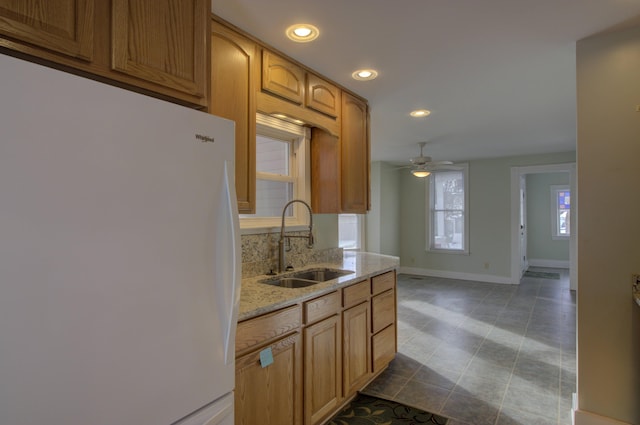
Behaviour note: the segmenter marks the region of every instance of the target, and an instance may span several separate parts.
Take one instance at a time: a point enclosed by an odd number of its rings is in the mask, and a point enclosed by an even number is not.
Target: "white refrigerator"
[[[0,54],[0,425],[233,425],[234,354],[235,332],[240,286],[240,252],[238,219],[234,188],[234,126],[231,121]]]

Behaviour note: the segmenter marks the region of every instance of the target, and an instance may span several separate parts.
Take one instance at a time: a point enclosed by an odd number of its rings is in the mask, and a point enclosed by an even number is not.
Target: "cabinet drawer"
[[[241,322],[237,325],[236,342],[236,353],[244,351],[255,346],[265,344],[282,335],[284,335],[297,329],[301,326],[301,311],[300,307],[296,305],[291,307]]]
[[[369,281],[367,280],[350,286],[343,289],[343,307],[347,308],[353,305],[355,305],[365,300],[369,297],[370,290],[369,285]]]
[[[337,291],[304,303],[304,323],[309,324],[335,314],[338,310],[339,304],[339,297]]]
[[[386,366],[395,357],[396,347],[396,339],[395,326],[391,325],[376,334],[372,338],[372,362],[373,372],[376,373]]]
[[[395,322],[396,315],[395,308],[395,293],[394,289],[372,297],[372,332],[376,333],[382,329]]]
[[[395,287],[395,271],[392,270],[383,274],[376,276],[372,278],[372,294],[375,295]]]

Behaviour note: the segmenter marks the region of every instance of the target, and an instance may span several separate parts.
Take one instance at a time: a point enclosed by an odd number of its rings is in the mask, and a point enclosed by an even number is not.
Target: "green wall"
[[[530,263],[542,260],[550,263],[557,262],[569,262],[569,239],[553,239],[552,235],[553,231],[551,211],[552,205],[551,186],[558,185],[570,185],[570,175],[566,172],[559,173],[542,173],[526,175],[527,211],[527,256]]]
[[[372,192],[380,191],[382,187],[386,193],[397,191],[399,195],[399,202],[392,196],[379,198],[379,207],[381,211],[388,209],[392,210],[399,205],[398,222],[382,220],[367,225],[379,226],[379,230],[368,230],[368,234],[376,231],[390,239],[395,231],[399,232],[398,242],[401,266],[405,272],[484,280],[506,283],[512,282],[510,276],[511,248],[511,217],[510,213],[511,167],[568,163],[575,163],[575,152],[487,159],[469,161],[469,255],[435,253],[426,251],[426,204],[428,179],[418,179],[405,170],[392,170],[393,166],[385,166],[389,173],[397,175],[397,180],[389,176],[378,181],[372,179]],[[375,163],[372,169],[384,167]]]
[[[382,162],[373,162],[371,168],[371,199],[372,207],[366,218],[366,251],[395,256],[400,256],[400,190],[400,174],[397,166]]]

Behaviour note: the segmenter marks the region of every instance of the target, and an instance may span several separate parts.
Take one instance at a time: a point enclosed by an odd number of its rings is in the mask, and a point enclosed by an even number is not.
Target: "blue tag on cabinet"
[[[268,347],[260,352],[260,363],[262,368],[264,368],[270,365],[274,362],[273,355],[271,347]]]

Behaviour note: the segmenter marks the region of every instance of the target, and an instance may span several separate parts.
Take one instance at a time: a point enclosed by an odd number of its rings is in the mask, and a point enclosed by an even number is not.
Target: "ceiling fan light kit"
[[[429,171],[419,168],[415,168],[411,170],[411,173],[416,177],[420,178],[424,178],[428,177],[431,173]]]
[[[423,149],[427,142],[419,142],[420,150],[420,156],[409,159],[412,165],[404,168],[411,168],[411,172],[415,177],[422,178],[428,177],[432,172],[441,169],[451,169],[453,164],[451,161],[432,161],[431,157],[423,155]]]

